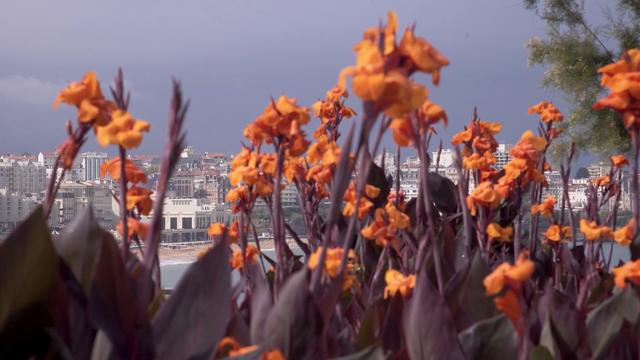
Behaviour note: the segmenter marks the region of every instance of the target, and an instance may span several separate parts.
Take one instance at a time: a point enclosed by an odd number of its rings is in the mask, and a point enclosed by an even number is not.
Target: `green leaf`
[[[461,333],[459,335],[460,342],[465,353],[469,359],[486,360],[502,358],[507,359],[513,359],[517,357],[517,337],[514,329],[511,323],[505,315],[500,315],[495,317],[478,322]]]
[[[65,227],[59,237],[55,238],[53,243],[57,253],[67,264],[82,287],[86,294],[89,294],[97,262],[100,257],[102,233],[100,228],[93,214],[93,210],[90,206],[86,208]]]
[[[625,320],[635,326],[638,322],[638,318],[640,315],[640,300],[634,290],[630,289],[624,289],[606,300],[588,314],[587,325],[589,332],[589,338],[594,358],[599,358],[606,354],[607,349],[612,342],[619,334]]]
[[[16,357],[27,357],[35,353],[48,343],[49,337],[43,328],[52,325],[52,306],[55,300],[54,294],[58,283],[58,272],[57,259],[43,214],[42,207],[38,207],[5,239],[0,244],[0,352],[11,358],[13,353]]]
[[[221,242],[216,245],[203,256],[189,267],[172,294],[162,306],[152,323],[156,346],[156,355],[158,359],[186,359],[194,357],[210,356],[224,334],[230,317],[231,281],[231,269],[228,261],[229,257],[229,250],[227,244]]]

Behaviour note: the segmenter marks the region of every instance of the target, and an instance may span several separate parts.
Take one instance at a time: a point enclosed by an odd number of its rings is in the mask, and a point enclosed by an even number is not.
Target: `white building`
[[[83,169],[84,173],[84,180],[96,180],[100,179],[100,173],[101,165],[106,162],[108,157],[106,153],[100,152],[86,152],[81,154],[80,155],[81,161],[81,165]]]
[[[46,174],[45,167],[36,162],[28,160],[8,160],[2,159],[0,162],[0,188],[6,188],[11,193],[38,193],[46,189]]]
[[[197,199],[165,199],[163,212],[162,225],[162,233],[161,238],[163,242],[177,242],[202,241],[208,239],[207,229],[211,223],[230,223],[233,218],[233,215],[228,207],[223,205],[207,205],[199,204]]]

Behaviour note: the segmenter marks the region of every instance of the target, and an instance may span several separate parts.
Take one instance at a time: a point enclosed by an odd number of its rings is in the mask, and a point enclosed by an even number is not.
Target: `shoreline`
[[[169,248],[166,244],[162,244],[158,251],[160,266],[186,264],[194,262],[196,260],[199,253],[212,245],[210,244],[188,245],[178,248]],[[260,249],[263,251],[274,251],[274,245],[273,240],[260,240]],[[291,241],[286,242],[291,246],[296,246],[295,242]],[[252,241],[249,241],[249,244],[256,244]]]

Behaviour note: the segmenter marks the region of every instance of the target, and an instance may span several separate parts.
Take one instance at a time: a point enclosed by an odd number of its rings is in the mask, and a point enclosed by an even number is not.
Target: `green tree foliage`
[[[526,45],[529,50],[529,62],[531,66],[539,65],[547,68],[542,81],[544,86],[562,92],[570,106],[563,126],[566,136],[564,142],[559,142],[553,151],[556,158],[565,153],[570,142],[575,142],[577,151],[583,152],[588,151],[604,157],[616,152],[626,152],[629,148],[629,140],[617,115],[611,111],[594,111],[591,106],[601,95],[602,90],[599,85],[598,68],[618,59],[620,51],[640,46],[640,0],[619,0],[613,5],[596,7],[602,12],[595,17],[604,19],[604,23],[594,24],[589,22],[585,15],[584,1],[574,0],[525,0],[526,8],[532,10],[547,23],[547,33],[545,39],[536,37],[529,40]]]

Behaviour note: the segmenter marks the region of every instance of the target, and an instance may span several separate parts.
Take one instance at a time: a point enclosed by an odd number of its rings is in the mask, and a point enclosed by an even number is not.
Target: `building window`
[[[171,217],[170,220],[170,229],[174,230],[177,229],[177,218],[175,217]]]
[[[182,229],[192,229],[192,218],[182,218]]]

